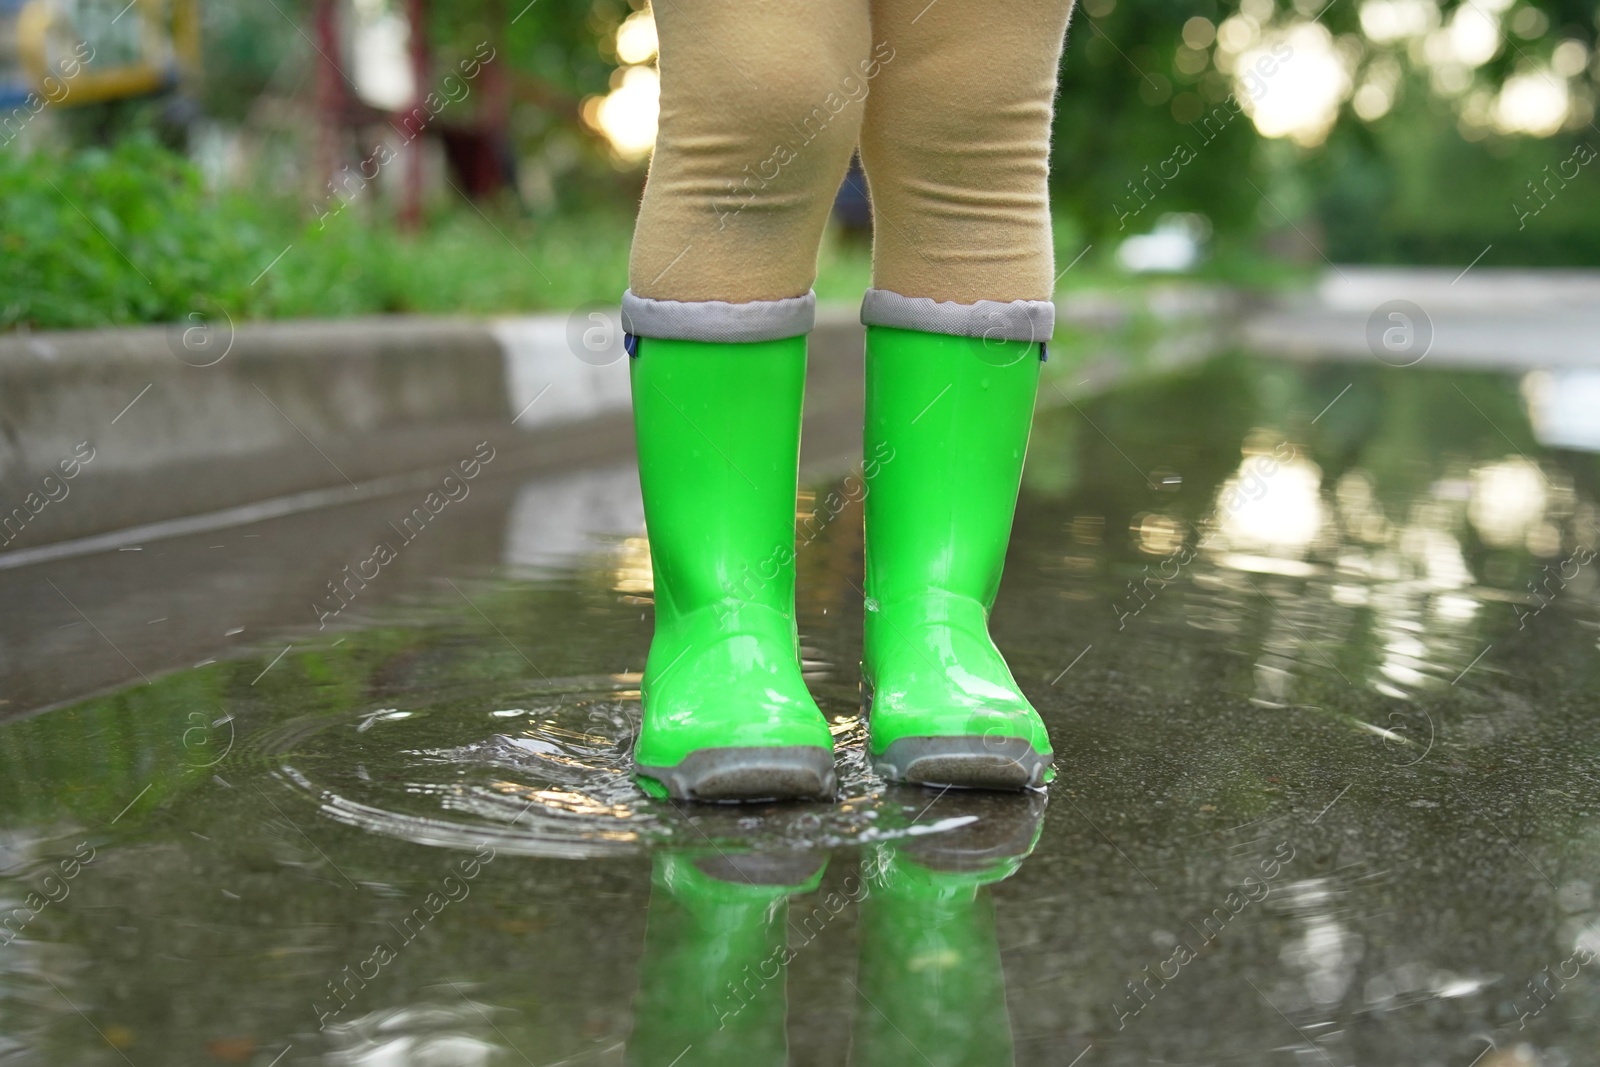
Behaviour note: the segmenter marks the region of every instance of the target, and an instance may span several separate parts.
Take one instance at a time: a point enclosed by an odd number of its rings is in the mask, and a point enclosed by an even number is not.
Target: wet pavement
[[[694,807],[647,799],[626,774],[650,623],[650,570],[631,469],[609,468],[524,483],[486,481],[363,584],[339,584],[414,502],[403,496],[9,573],[31,616],[8,611],[4,661],[12,709],[57,705],[0,726],[0,1064],[658,1065],[1375,1064],[1499,1067],[1593,1063],[1600,1036],[1600,799],[1600,589],[1595,580],[1600,471],[1584,380],[1352,364],[1288,364],[1230,356],[1043,411],[1037,424],[994,634],[1053,733],[1059,775],[1044,795],[998,796],[887,787],[865,766],[857,711],[861,530],[853,478],[809,478],[801,502],[800,623],[807,678],[836,731],[842,796],[836,805]],[[69,699],[77,662],[119,655],[132,685]],[[194,667],[181,655],[223,631],[230,603],[264,621]],[[283,628],[271,604],[303,598],[305,625]],[[97,589],[94,610],[43,606]]]

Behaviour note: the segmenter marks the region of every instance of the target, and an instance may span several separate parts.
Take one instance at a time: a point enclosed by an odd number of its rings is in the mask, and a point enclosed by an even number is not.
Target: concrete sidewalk
[[[1600,366],[1600,271],[1491,269],[1449,270],[1344,266],[1331,267],[1313,292],[1280,300],[1243,320],[1240,337],[1244,346],[1260,354],[1300,359],[1375,359],[1393,366],[1426,365],[1513,371]]]

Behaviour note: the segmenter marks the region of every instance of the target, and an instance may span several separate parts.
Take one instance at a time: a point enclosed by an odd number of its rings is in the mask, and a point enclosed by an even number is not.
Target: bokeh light
[[[1240,102],[1261,135],[1274,138],[1290,138],[1301,145],[1312,146],[1324,141],[1338,117],[1340,107],[1352,90],[1350,71],[1331,34],[1318,22],[1301,22],[1262,39],[1260,45],[1241,52],[1232,69]]]

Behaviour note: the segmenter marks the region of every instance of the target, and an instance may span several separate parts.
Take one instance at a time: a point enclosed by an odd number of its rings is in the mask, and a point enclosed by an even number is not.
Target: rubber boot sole
[[[746,802],[775,800],[832,799],[838,790],[832,752],[815,746],[792,745],[712,748],[694,751],[673,767],[658,767],[636,764],[636,772],[659,783],[675,799],[721,802]]]
[[[890,744],[882,755],[873,760],[876,770],[891,780],[958,788],[1015,791],[1041,786],[1051,759],[1040,754],[1023,738],[996,738],[980,736],[927,736],[902,738]]]
[[[1052,755],[1038,753],[1025,738],[999,738],[977,735],[903,737],[891,743],[880,756],[870,757],[875,770],[889,780],[929,786],[1004,791],[1019,791],[1043,786],[1052,762]],[[872,688],[863,678],[861,685],[861,707],[870,731]]]

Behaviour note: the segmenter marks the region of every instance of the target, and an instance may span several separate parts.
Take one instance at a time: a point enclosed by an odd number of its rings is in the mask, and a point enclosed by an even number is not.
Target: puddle
[[[270,768],[270,776],[323,818],[410,843],[470,850],[487,841],[498,851],[518,855],[575,859],[627,855],[658,846],[712,847],[732,851],[802,851],[909,838],[952,829],[975,815],[908,822],[905,817],[931,799],[912,789],[885,790],[885,782],[870,770],[863,755],[864,732],[858,719],[841,719],[833,732],[841,757],[840,794],[835,804],[687,805],[649,798],[631,779],[631,750],[639,719],[638,675],[549,680],[508,693],[488,710],[480,693],[445,690],[426,702],[333,716],[316,715],[287,721],[254,741],[256,756]]]
[[[888,788],[865,767],[857,708],[861,539],[857,505],[835,508],[824,483],[803,492],[800,627],[807,678],[837,737],[843,798],[837,805],[684,806],[647,798],[627,776],[650,620],[650,568],[629,478],[615,472],[530,484],[436,541],[399,598],[369,600],[327,629],[240,635],[257,649],[0,726],[0,1064],[490,1065],[1309,1063],[1503,1067],[1586,1063],[1600,1038],[1600,839],[1596,818],[1600,763],[1600,464],[1550,381],[1371,366],[1291,366],[1230,357],[1040,415],[993,631],[1057,741],[1059,774],[1045,798]],[[321,590],[321,578],[264,562],[238,579],[258,601],[278,585]],[[80,627],[27,669],[67,677],[95,634]],[[166,611],[130,577],[140,627]],[[473,555],[450,563],[449,537],[471,538]]]

